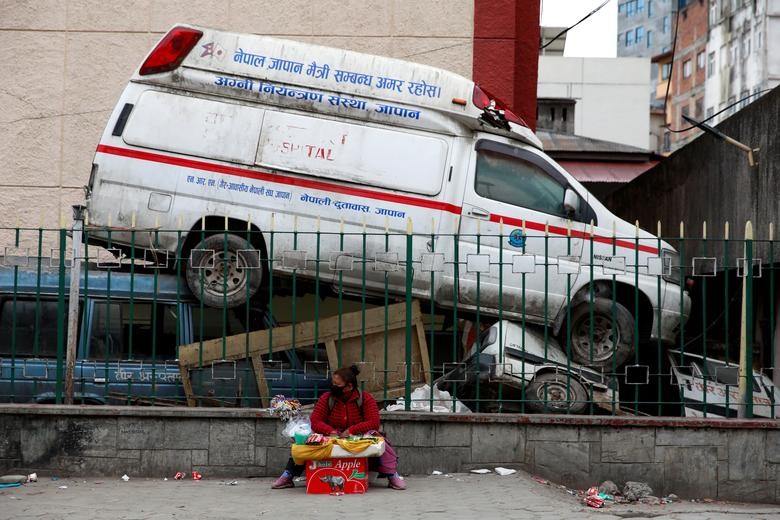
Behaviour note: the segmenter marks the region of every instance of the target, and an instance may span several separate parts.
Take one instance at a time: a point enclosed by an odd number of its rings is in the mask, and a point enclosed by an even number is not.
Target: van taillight
[[[503,102],[485,90],[476,85],[475,84],[473,92],[472,103],[479,109],[485,109],[489,108],[497,110],[501,112],[506,120],[512,123],[528,127],[525,121],[509,109],[505,108],[506,106]]]
[[[480,109],[484,109],[490,106],[491,99],[488,94],[475,84],[473,92],[472,101],[475,106]]]
[[[175,27],[161,40],[148,57],[140,68],[139,75],[146,75],[164,72],[176,69],[182,62],[203,35],[202,32],[194,29],[182,27]]]

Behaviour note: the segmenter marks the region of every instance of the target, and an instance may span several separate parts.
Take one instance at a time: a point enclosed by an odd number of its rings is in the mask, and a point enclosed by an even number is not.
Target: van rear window
[[[57,353],[57,339],[58,301],[41,300],[40,301],[19,299],[15,302],[11,299],[5,299],[0,307],[0,356],[39,357],[55,357]]]
[[[134,109],[131,113],[122,137],[127,144],[199,157],[229,161],[249,165],[253,164],[263,117],[263,110],[258,108],[154,91],[146,91],[140,97]]]
[[[448,151],[447,142],[441,137],[416,134],[409,131],[373,127],[314,117],[266,110],[259,147],[256,161],[258,165],[281,170],[301,173],[359,184],[369,185],[425,195],[437,195],[442,187]]]

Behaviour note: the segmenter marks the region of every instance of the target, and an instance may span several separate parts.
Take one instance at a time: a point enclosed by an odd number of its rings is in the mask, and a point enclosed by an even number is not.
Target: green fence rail
[[[224,227],[205,220],[198,230],[172,230],[75,226],[70,229],[17,228],[0,230],[6,244],[0,263],[0,402],[179,405],[262,407],[278,393],[310,403],[329,386],[331,371],[348,362],[361,367],[360,383],[381,401],[404,409],[497,412],[774,418],[780,411],[780,395],[774,370],[777,347],[776,245],[771,228],[764,236],[729,237],[728,224],[715,236],[704,226],[694,239],[681,232],[661,239],[644,235],[603,237],[589,233],[530,233],[523,227],[482,234],[415,234],[410,221],[407,232],[327,228],[260,231],[250,224],[224,220]]]

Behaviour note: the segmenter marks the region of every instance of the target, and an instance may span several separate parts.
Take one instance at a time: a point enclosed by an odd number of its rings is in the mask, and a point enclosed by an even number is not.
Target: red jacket
[[[350,394],[340,397],[333,397],[333,408],[329,410],[329,399],[332,395],[329,391],[324,393],[319,399],[310,417],[311,427],[314,432],[327,435],[334,431],[342,432],[347,429],[349,434],[359,434],[374,430],[379,430],[380,422],[378,406],[372,395],[366,392],[362,393],[363,398],[362,411],[357,403],[359,395],[358,390],[353,390]]]

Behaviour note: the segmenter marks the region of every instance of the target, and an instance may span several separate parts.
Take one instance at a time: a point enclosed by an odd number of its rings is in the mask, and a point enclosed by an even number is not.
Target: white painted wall
[[[539,56],[539,78],[537,94],[539,98],[566,98],[576,100],[575,111],[575,134],[587,137],[605,140],[648,149],[650,145],[650,117],[647,100],[647,86],[650,80],[650,60],[646,58],[572,58],[553,56]]]

